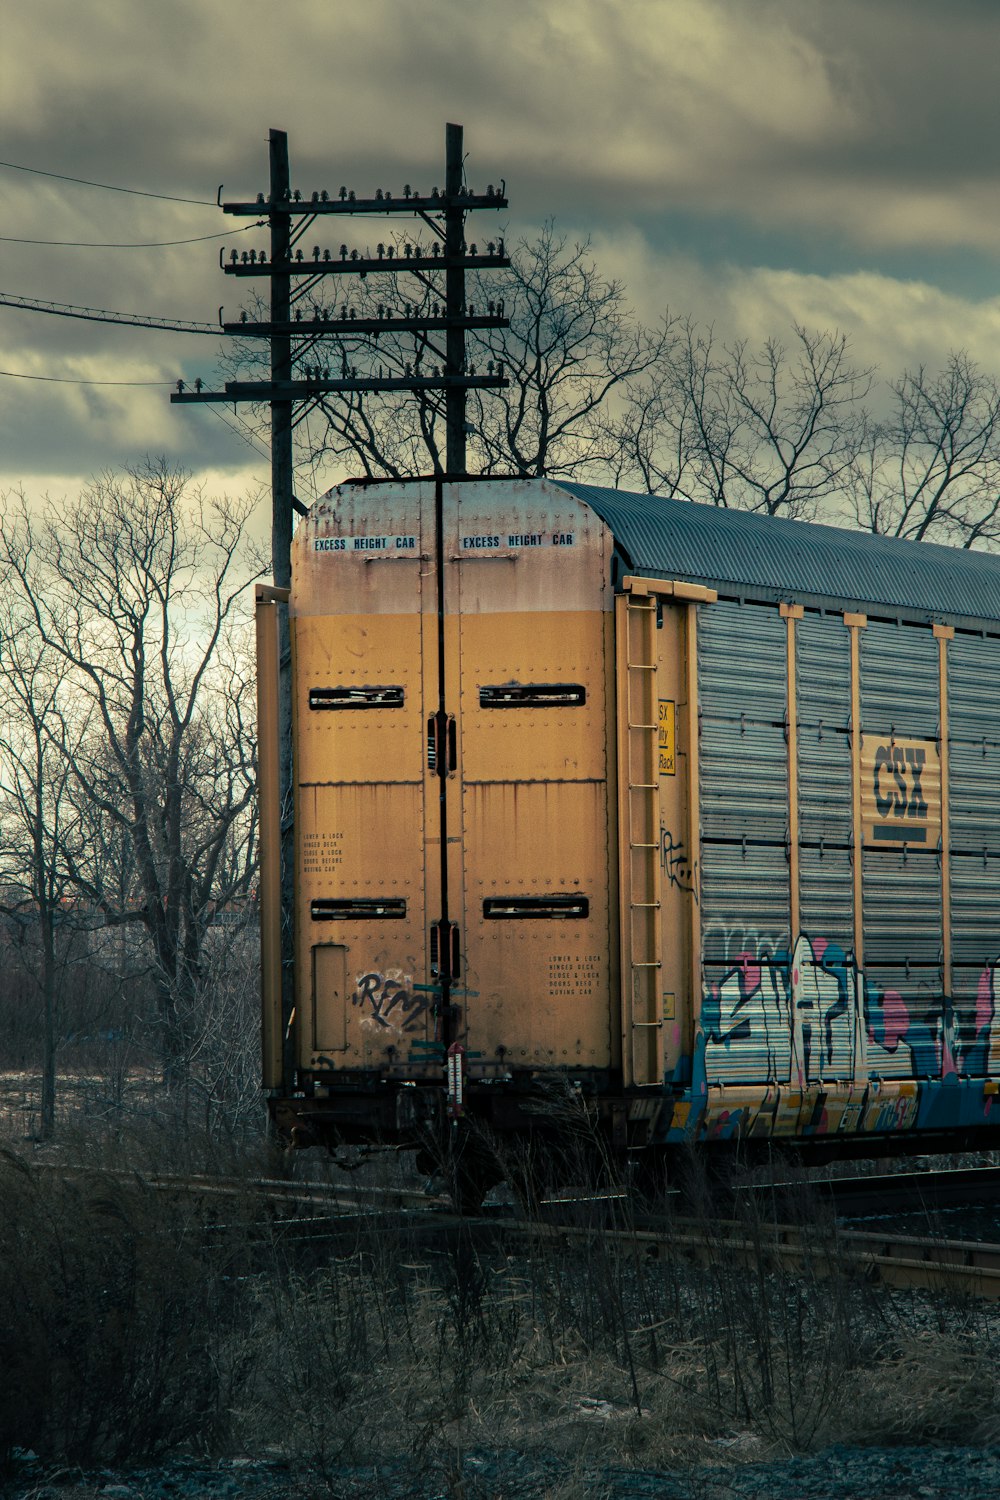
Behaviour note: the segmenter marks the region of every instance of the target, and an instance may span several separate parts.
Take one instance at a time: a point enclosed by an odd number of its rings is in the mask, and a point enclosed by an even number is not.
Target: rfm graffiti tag
[[[372,1020],[379,1026],[401,1034],[421,1030],[423,1017],[429,1003],[428,996],[412,993],[404,976],[370,972],[357,978],[352,1004],[362,1010],[370,1006]]]

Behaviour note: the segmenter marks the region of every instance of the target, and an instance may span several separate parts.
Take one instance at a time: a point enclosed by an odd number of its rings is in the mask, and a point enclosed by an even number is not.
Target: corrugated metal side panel
[[[852,760],[849,727],[851,682],[850,635],[841,618],[807,612],[795,627],[797,699],[800,856],[800,925],[809,938],[836,942],[848,952],[853,949],[853,882],[850,850],[852,842]]]
[[[939,656],[937,642],[930,629],[873,621],[860,634],[861,682],[861,716],[863,730],[868,733],[885,734],[892,732],[901,737],[932,738],[939,732]]]
[[[852,839],[852,766],[850,737],[838,731],[808,725],[799,727],[798,748],[800,837],[803,844],[832,843],[848,847]]]
[[[953,849],[981,852],[985,849],[1000,850],[1000,747],[984,741],[974,744],[956,739],[949,733],[949,779],[951,844]],[[996,913],[1000,918],[1000,899],[995,904]]]
[[[1000,695],[993,690],[1000,679],[1000,640],[979,638],[960,633],[949,643],[947,660],[948,680],[949,737],[971,743],[1000,745]]]
[[[786,711],[787,626],[776,609],[724,601],[700,611],[698,632],[700,729],[701,901],[705,987],[700,1018],[705,1037],[707,1077],[714,1082],[758,1082],[789,1075],[791,1041],[787,960],[790,914]]]
[[[789,875],[786,848],[779,846],[704,843],[702,848],[701,905],[703,932],[703,955],[705,963],[727,963],[744,953],[774,953],[788,946],[790,914]]]
[[[1000,857],[995,853],[990,855],[952,855],[951,864],[952,953],[954,965],[982,967],[995,962],[1000,954]]]
[[[788,826],[787,755],[783,729],[773,725],[724,721],[707,718],[702,719],[700,741],[701,814],[703,839],[753,839],[786,841]]]
[[[866,969],[874,965],[939,964],[942,957],[942,906],[940,861],[936,854],[877,849],[865,850],[863,856],[863,900]]]
[[[838,944],[846,953],[853,951],[853,874],[850,849],[824,845],[823,849],[803,848],[800,853],[800,919],[802,930],[811,940],[821,939]]]
[[[787,851],[787,752],[784,734],[786,653],[786,626],[776,609],[720,603],[700,611],[698,641],[701,723],[699,756],[701,801],[703,950],[706,961],[726,962],[739,952],[756,952],[787,945],[790,901]]]
[[[741,605],[727,600],[700,611],[698,635],[699,703],[703,717],[747,719],[760,723],[783,723],[786,709],[786,626],[777,610],[767,606]]]
[[[850,634],[840,617],[807,612],[796,626],[797,702],[800,725],[847,730],[849,726],[850,702]]]

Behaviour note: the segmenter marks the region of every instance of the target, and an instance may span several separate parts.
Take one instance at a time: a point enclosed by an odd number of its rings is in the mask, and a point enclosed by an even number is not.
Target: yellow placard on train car
[[[906,846],[936,850],[941,832],[941,772],[938,746],[935,740],[904,739],[888,734],[880,736],[865,733],[861,743],[861,797],[864,846],[871,848],[897,849]]]
[[[676,775],[675,704],[673,700],[661,700],[659,701],[658,736],[659,775]]]

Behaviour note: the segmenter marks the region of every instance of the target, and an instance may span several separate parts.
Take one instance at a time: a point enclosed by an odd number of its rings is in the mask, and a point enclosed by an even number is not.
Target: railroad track
[[[414,1188],[298,1183],[284,1179],[220,1177],[208,1174],[140,1173],[123,1169],[53,1166],[45,1168],[71,1178],[132,1182],[155,1191],[194,1195],[211,1204],[250,1204],[264,1208],[283,1238],[327,1245],[334,1254],[339,1242],[357,1248],[359,1225],[380,1232],[403,1229],[421,1239],[454,1235],[583,1249],[598,1237],[630,1254],[651,1259],[684,1258],[704,1263],[717,1257],[827,1275],[846,1274],[886,1284],[1000,1300],[1000,1244],[837,1228],[828,1235],[817,1229],[750,1218],[691,1218],[680,1215],[622,1225],[613,1219],[625,1200],[619,1194],[549,1201],[536,1218],[514,1218],[513,1210],[463,1217],[453,1211],[447,1198]],[[903,1177],[951,1177],[951,1192],[971,1185],[970,1173],[1000,1174],[993,1168],[976,1168],[956,1174],[897,1174]],[[575,1210],[594,1214],[591,1223],[559,1222],[552,1215]],[[204,1227],[223,1229],[234,1225],[222,1222]]]
[[[960,1169],[934,1168],[908,1172],[741,1186],[733,1190],[734,1202],[747,1197],[787,1200],[807,1194],[832,1205],[839,1216],[848,1217],[876,1212],[880,1214],[943,1208],[961,1205],[1000,1204],[1000,1166],[980,1166]]]

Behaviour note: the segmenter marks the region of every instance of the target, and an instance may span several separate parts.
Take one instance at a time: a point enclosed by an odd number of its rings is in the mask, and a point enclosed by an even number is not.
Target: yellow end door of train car
[[[609,533],[594,513],[564,491],[537,482],[446,486],[444,514],[445,697],[456,726],[456,771],[450,782],[448,816],[449,869],[461,964],[454,997],[470,1078],[527,1066],[606,1069],[617,1061],[617,1024],[612,1011],[617,962],[612,910],[614,745],[608,743],[614,669]]]
[[[293,571],[292,626],[296,800],[296,1052],[298,1067],[318,1071],[405,1065],[432,1037],[431,998],[418,987],[426,975],[427,889],[438,882],[437,846],[428,838],[427,797],[437,798],[426,772],[426,693],[437,693],[436,597],[433,573],[433,488],[412,484],[393,491],[379,488],[377,505],[366,488],[345,488],[315,507],[296,537]]]
[[[317,1074],[364,1069],[430,1079],[441,1072],[441,1040],[463,1044],[469,1078],[491,1078],[524,1068],[608,1069],[619,1061],[614,710],[614,625],[610,534],[593,512],[561,489],[535,483],[345,487],[315,507],[296,535],[292,595],[296,796],[297,1064]],[[443,989],[452,1005],[443,1025],[437,1012]]]

